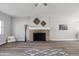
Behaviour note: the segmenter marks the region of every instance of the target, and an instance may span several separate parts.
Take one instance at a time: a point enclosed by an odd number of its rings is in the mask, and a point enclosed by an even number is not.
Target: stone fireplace
[[[39,27],[30,27],[29,30],[29,41],[49,41],[50,39],[50,35],[49,28]]]

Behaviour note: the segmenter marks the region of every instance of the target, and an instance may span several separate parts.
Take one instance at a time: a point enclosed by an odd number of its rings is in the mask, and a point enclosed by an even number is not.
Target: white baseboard
[[[79,39],[52,39],[49,41],[77,41]],[[16,41],[24,41],[24,39],[19,39]]]
[[[77,39],[51,39],[53,40],[49,40],[52,41],[77,41]]]

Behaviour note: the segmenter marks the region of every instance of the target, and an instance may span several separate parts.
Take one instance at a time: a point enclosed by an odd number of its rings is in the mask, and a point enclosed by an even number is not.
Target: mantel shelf
[[[29,30],[50,30],[50,28],[48,27],[29,27]]]

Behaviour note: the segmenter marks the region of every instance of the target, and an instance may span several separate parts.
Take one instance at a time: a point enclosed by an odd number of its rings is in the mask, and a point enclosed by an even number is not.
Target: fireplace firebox
[[[33,33],[33,41],[46,41],[46,33]]]

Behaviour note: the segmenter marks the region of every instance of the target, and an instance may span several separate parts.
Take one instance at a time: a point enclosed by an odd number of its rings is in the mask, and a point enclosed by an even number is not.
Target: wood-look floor
[[[24,42],[16,42],[4,44],[0,46],[0,53],[9,53],[9,52],[13,53],[17,55],[20,54],[21,55],[25,48],[31,47],[32,48],[42,49],[53,48],[58,48],[65,49],[63,50],[69,54],[69,56],[79,56],[79,41],[54,41],[52,42],[32,42],[28,43]]]

